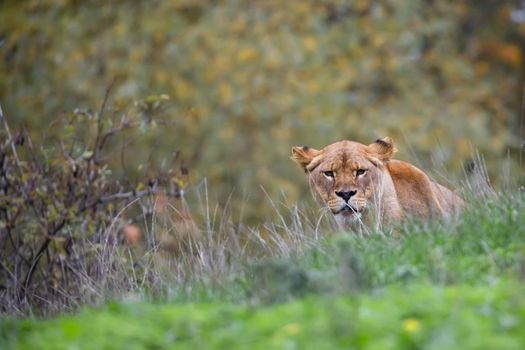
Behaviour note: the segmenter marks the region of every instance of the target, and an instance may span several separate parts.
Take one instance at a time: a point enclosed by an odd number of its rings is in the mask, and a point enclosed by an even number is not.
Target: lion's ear
[[[318,155],[319,151],[315,149],[311,148],[307,146],[296,146],[292,148],[292,154],[291,159],[301,166],[305,171],[306,173],[308,167],[312,161],[314,157]]]
[[[398,150],[395,148],[393,140],[389,136],[378,140],[368,146],[369,152],[376,158],[383,162],[390,160],[394,153]]]

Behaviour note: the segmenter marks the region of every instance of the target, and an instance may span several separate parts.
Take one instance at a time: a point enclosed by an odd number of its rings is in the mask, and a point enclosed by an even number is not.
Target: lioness
[[[307,175],[313,195],[320,204],[330,210],[339,224],[345,229],[355,223],[363,223],[369,227],[375,224],[376,228],[397,223],[407,216],[421,218],[445,217],[461,209],[465,202],[451,190],[432,181],[424,172],[412,165],[402,161],[391,159],[396,150],[392,138],[386,137],[368,145],[350,141],[340,141],[327,146],[321,150],[305,147],[293,147],[291,158],[303,168]]]

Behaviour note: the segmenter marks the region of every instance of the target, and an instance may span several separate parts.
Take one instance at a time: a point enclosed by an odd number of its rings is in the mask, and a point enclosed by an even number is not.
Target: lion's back
[[[392,160],[387,163],[387,168],[393,181],[397,197],[400,205],[407,215],[418,217],[430,217],[437,216],[441,217],[452,213],[462,207],[462,199],[449,189],[432,181],[423,171],[408,163],[397,160]]]

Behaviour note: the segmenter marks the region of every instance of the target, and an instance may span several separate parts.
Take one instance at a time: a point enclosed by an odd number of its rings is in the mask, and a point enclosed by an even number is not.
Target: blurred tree
[[[242,201],[232,201],[240,212],[242,206],[249,218],[264,218],[272,211],[265,203],[262,185],[273,199],[282,191],[293,201],[308,193],[307,186],[299,188],[295,180],[301,174],[288,160],[290,147],[296,144],[308,144],[316,148],[342,138],[350,138],[365,142],[388,134],[401,143],[401,158],[418,156],[422,166],[439,165],[457,171],[475,146],[484,153],[491,169],[500,169],[508,147],[518,148],[520,141],[515,132],[519,70],[523,62],[522,41],[515,36],[523,31],[523,24],[512,20],[520,8],[516,1],[342,0],[269,1],[225,0],[220,2],[183,0],[143,2],[125,1],[4,1],[0,6],[0,98],[5,104],[7,113],[31,127],[45,127],[57,112],[93,104],[101,95],[97,87],[113,76],[120,78],[114,102],[117,106],[150,94],[165,94],[171,97],[169,106],[159,113],[163,124],[143,144],[143,153],[154,148],[159,156],[174,149],[173,137],[195,171],[196,179],[207,177],[212,189],[224,202],[233,191],[237,199],[246,195],[254,200],[248,205]]]

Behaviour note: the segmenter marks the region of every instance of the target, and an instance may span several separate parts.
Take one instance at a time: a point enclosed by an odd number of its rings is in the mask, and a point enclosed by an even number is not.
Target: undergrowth
[[[87,309],[77,315],[63,316],[49,320],[28,319],[22,320],[4,319],[0,325],[2,342],[12,348],[42,347],[65,348],[77,346],[84,348],[158,348],[179,346],[213,348],[320,348],[437,348],[442,349],[521,348],[525,340],[519,330],[525,323],[525,300],[523,296],[523,281],[525,275],[525,198],[523,192],[505,195],[491,195],[471,205],[461,216],[448,222],[425,224],[413,222],[404,227],[400,238],[382,235],[358,236],[347,233],[338,233],[316,236],[315,225],[309,227],[308,235],[288,237],[282,232],[291,232],[291,226],[280,226],[282,239],[279,244],[303,240],[303,245],[289,246],[289,250],[267,248],[268,253],[253,257],[246,250],[237,250],[237,259],[228,259],[214,267],[211,258],[222,252],[217,242],[200,243],[194,256],[185,258],[185,262],[201,263],[191,274],[170,285],[170,292],[154,296],[143,289],[123,300],[110,303],[98,309]]]

